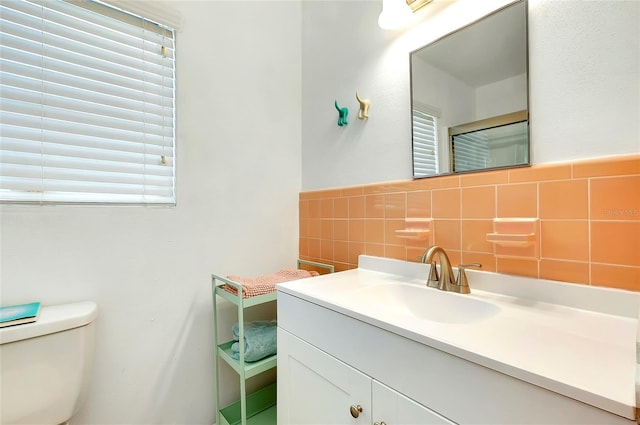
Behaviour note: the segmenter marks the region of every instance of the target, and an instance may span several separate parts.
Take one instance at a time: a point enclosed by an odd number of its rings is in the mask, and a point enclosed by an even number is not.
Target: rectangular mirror
[[[527,11],[527,0],[521,0],[501,9],[410,54],[413,172],[415,178],[444,174],[529,165],[530,155],[528,104]]]

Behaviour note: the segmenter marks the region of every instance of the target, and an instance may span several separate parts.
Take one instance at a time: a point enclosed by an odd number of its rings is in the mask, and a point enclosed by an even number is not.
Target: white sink
[[[474,270],[467,271],[472,294],[459,294],[426,287],[429,271],[427,264],[360,255],[357,269],[279,284],[279,297],[298,298],[430,347],[615,414],[634,424],[636,405],[640,406],[640,392],[636,403],[636,337],[640,332],[638,317],[640,309],[640,293]],[[334,335],[325,335],[328,340]]]
[[[399,314],[409,315],[415,318],[449,324],[460,324],[477,322],[494,316],[501,311],[499,306],[486,301],[455,293],[443,291],[433,288],[397,282],[397,283],[376,285],[362,288],[355,294],[355,302],[363,302],[372,307],[376,307]]]

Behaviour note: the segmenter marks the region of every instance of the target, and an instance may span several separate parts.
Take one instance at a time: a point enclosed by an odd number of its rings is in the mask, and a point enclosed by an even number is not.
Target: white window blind
[[[174,35],[172,30],[97,2],[50,0],[3,0],[0,4],[0,198],[2,202],[175,204],[175,97]]]
[[[493,166],[491,164],[489,145],[489,139],[486,132],[481,130],[453,136],[452,143],[452,148],[454,167],[454,171],[468,171],[482,169]]]
[[[413,173],[414,177],[423,177],[439,173],[438,158],[437,117],[428,113],[413,108],[412,112],[413,120]]]

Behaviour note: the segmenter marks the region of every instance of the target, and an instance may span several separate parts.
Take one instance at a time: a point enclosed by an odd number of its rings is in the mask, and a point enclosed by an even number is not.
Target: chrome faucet
[[[427,282],[427,286],[436,288],[442,290],[456,292],[464,294],[470,294],[470,289],[465,271],[465,267],[481,267],[481,264],[477,263],[467,264],[458,266],[459,271],[457,281],[455,277],[449,258],[444,249],[438,246],[431,246],[424,254],[421,259],[422,263],[431,264],[429,277]],[[440,263],[441,275],[439,277],[434,258],[437,254]]]

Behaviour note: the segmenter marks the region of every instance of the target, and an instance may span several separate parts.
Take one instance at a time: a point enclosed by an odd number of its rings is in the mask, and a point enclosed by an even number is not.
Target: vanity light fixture
[[[414,13],[421,8],[432,2],[434,0],[406,0],[407,5],[409,6]]]
[[[382,10],[378,18],[378,24],[381,28],[390,30],[393,29],[397,29],[407,24],[410,19],[411,19],[412,13],[411,9],[405,0],[382,0]]]

